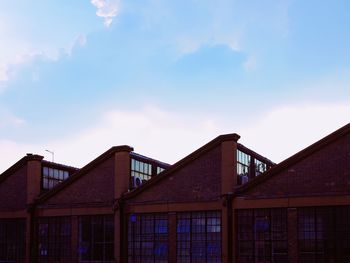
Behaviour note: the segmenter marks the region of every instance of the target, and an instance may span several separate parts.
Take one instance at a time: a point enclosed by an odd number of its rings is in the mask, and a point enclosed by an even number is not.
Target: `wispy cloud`
[[[24,119],[19,117],[15,115],[9,111],[5,109],[0,109],[0,128],[13,127],[19,127],[23,126],[26,122]]]
[[[112,23],[114,18],[117,16],[120,6],[120,1],[118,0],[91,0],[91,3],[97,8],[96,15],[100,17],[104,18],[104,24],[106,27],[110,27]]]
[[[87,39],[85,35],[80,34],[74,38],[70,45],[65,46],[67,47],[61,48],[57,47],[57,48],[49,52],[43,51],[30,51],[22,53],[12,54],[12,57],[10,54],[3,58],[0,62],[0,92],[6,88],[6,83],[12,79],[15,75],[17,71],[21,66],[30,64],[35,61],[41,60],[46,61],[55,62],[63,57],[67,56],[71,56],[75,49],[85,46],[87,42]],[[36,82],[39,78],[38,73],[34,72],[32,74],[32,80]]]
[[[261,116],[250,124],[241,127],[237,130],[242,136],[241,142],[247,146],[252,148],[258,152],[265,155],[274,161],[279,162],[301,150],[349,122],[350,110],[350,106],[346,104],[317,104],[311,103],[302,105],[288,105],[272,109]]]
[[[255,69],[257,65],[257,63],[256,56],[252,55],[251,54],[243,64],[243,66],[246,71],[250,71]]]
[[[33,152],[46,156],[45,149],[49,149],[55,151],[55,161],[79,167],[94,159],[98,155],[115,145],[127,144],[134,147],[136,152],[171,163],[175,162],[197,148],[218,134],[217,126],[210,117],[199,115],[193,116],[180,114],[163,110],[156,107],[150,106],[134,111],[127,111],[115,109],[104,113],[96,124],[76,134],[66,138],[57,138],[57,140],[49,141],[38,144],[24,144],[6,140],[0,140],[0,148],[2,152],[6,152],[7,158],[0,163],[0,172],[8,167],[27,152]]]
[[[0,62],[0,84],[9,81],[14,74],[15,69],[19,66],[28,63],[34,59],[44,55],[41,53],[37,53],[31,52],[33,53],[19,54],[18,54],[11,58],[6,59]]]
[[[71,56],[74,50],[74,49],[85,46],[87,42],[87,39],[85,35],[78,35],[73,41],[70,46],[66,49],[66,53],[70,56]]]
[[[279,162],[330,133],[336,129],[346,124],[350,115],[350,105],[320,104],[318,105],[292,105],[275,108],[258,116],[248,124],[230,123],[230,117],[219,120],[218,116],[208,116],[201,114],[176,113],[167,111],[157,107],[150,106],[133,111],[116,109],[104,113],[98,122],[84,130],[66,138],[59,138],[39,144],[24,144],[6,140],[0,140],[0,149],[7,154],[0,164],[0,172],[8,167],[27,152],[31,152],[46,155],[45,148],[55,151],[56,162],[81,167],[112,146],[126,144],[134,147],[136,152],[171,163],[176,162],[207,142],[220,134],[236,132],[241,135],[240,142],[274,161]]]

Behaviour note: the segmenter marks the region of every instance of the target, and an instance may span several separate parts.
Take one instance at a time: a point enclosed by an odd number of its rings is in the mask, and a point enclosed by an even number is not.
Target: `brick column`
[[[25,245],[25,254],[26,252],[25,261],[26,263],[30,263],[31,261],[32,252],[34,252],[30,250],[34,249],[33,246],[33,245],[31,242],[31,236],[30,238],[31,230],[31,226],[32,222],[31,221],[31,217],[29,213],[26,218],[26,228]]]
[[[177,219],[176,214],[175,212],[171,212],[168,214],[169,236],[169,263],[176,263],[177,247],[177,236],[176,238],[177,232]]]
[[[222,231],[222,258],[223,262],[231,263],[232,259],[233,237],[233,222],[232,218],[233,214],[232,209],[232,193],[236,185],[237,179],[236,159],[237,145],[238,135],[235,135],[228,140],[222,142],[221,145],[221,195],[224,196],[223,201],[223,205],[221,210],[222,226],[221,233]]]
[[[114,172],[115,170],[114,191],[115,204],[114,225],[114,254],[115,262],[118,263],[122,262],[123,259],[127,259],[127,256],[122,253],[127,253],[126,234],[127,233],[126,229],[127,227],[124,213],[123,212],[123,204],[119,202],[122,195],[127,192],[129,188],[130,176],[130,153],[133,149],[128,146],[116,146],[115,161],[115,165]]]
[[[29,205],[33,203],[35,199],[36,198],[40,195],[41,185],[41,161],[44,157],[37,155],[32,155],[28,154],[27,156],[28,160],[27,165],[27,204]]]
[[[237,145],[236,141],[224,141],[221,145],[221,191],[222,195],[232,192],[237,181],[236,160],[236,155]]]
[[[27,157],[26,186],[27,199],[26,202],[28,208],[27,212],[26,223],[26,263],[34,262],[36,256],[37,250],[35,239],[36,239],[35,230],[35,220],[34,222],[35,208],[34,203],[36,198],[40,195],[41,185],[41,162],[44,156],[29,154],[27,154],[26,159]]]
[[[288,262],[292,263],[294,262],[298,262],[298,212],[296,208],[288,208],[287,214],[288,226]]]
[[[230,248],[228,246],[229,233],[228,228],[229,228],[228,215],[227,202],[228,201],[224,200],[224,205],[221,210],[221,235],[222,239],[221,243],[222,249],[221,247],[222,255],[222,262],[229,262],[229,251],[228,251]]]
[[[72,262],[78,262],[79,242],[78,237],[79,239],[79,227],[78,216],[72,216],[71,219],[71,250],[72,256],[71,254]]]

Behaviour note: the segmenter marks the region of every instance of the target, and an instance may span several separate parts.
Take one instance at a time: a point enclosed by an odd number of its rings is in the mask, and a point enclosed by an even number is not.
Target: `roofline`
[[[237,143],[237,146],[238,150],[242,150],[247,152],[247,154],[252,155],[253,155],[255,159],[256,157],[261,161],[263,161],[272,166],[277,164],[275,163],[269,159],[252,150],[244,145],[239,143]]]
[[[138,153],[132,152],[131,155],[137,158],[143,159],[154,163],[158,164],[162,166],[167,167],[171,166],[171,164],[160,161],[146,156],[142,155]]]
[[[134,151],[132,147],[125,145],[121,145],[123,146],[115,146],[111,148],[96,158],[76,172],[67,179],[53,188],[47,192],[44,193],[37,198],[36,203],[39,204],[45,201],[54,195],[62,190],[66,187],[74,182],[101,163],[110,157],[117,152],[129,152]]]
[[[122,199],[127,200],[138,195],[140,193],[159,182],[160,181],[165,178],[169,175],[180,169],[189,163],[193,161],[217,146],[221,143],[225,141],[230,141],[232,140],[236,142],[240,139],[239,135],[235,133],[227,134],[221,135],[217,137],[203,146],[193,152],[177,162],[165,170],[144,183],[139,187],[135,188],[133,191],[126,193],[122,196]]]
[[[32,161],[36,160],[38,161],[42,161],[44,157],[39,155],[33,154],[27,154],[27,155],[23,157],[18,161],[2,173],[0,175],[0,183],[2,183],[4,181],[11,175],[17,171],[25,165],[26,165],[28,161]]]
[[[42,160],[42,164],[47,165],[51,167],[55,167],[63,169],[72,171],[76,171],[80,169],[80,168],[75,167],[67,165],[54,162],[53,162],[46,160]]]
[[[259,184],[267,180],[271,177],[279,173],[314,153],[333,142],[339,139],[350,132],[350,123],[349,123],[335,131],[323,138],[319,140],[307,147],[288,158],[276,165],[271,168],[260,176],[256,177],[247,183],[235,189],[235,194],[239,195],[249,190]]]

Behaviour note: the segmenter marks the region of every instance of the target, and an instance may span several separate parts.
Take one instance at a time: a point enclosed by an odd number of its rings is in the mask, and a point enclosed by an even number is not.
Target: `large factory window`
[[[208,211],[204,212],[186,212],[177,214],[177,263],[203,263],[208,262],[216,263],[221,262],[221,213],[216,211]]]
[[[47,217],[43,218],[39,218],[37,223],[38,235],[38,263],[53,263],[55,262],[68,263],[71,261],[71,226],[70,217]]]
[[[238,262],[245,263],[268,263],[272,262],[279,263],[283,263],[288,261],[287,254],[287,209],[245,209],[237,211],[237,252]]]
[[[114,217],[111,215],[103,215],[99,216],[81,216],[79,219],[79,258],[80,262],[89,262],[110,263],[114,262]]]
[[[128,227],[128,262],[131,263],[141,262],[154,263],[164,263],[168,262],[168,221],[167,214],[161,213],[156,213],[154,214],[132,214],[129,216]]]

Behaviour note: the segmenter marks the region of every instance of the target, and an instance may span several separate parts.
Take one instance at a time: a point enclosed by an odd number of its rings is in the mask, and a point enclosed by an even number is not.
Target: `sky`
[[[239,142],[277,163],[299,151],[349,122],[350,106],[350,1],[344,0],[248,0],[188,0],[184,1],[150,0],[137,1],[133,0],[0,0],[0,174],[27,153],[43,155],[49,161],[52,157],[48,150],[53,151],[56,162],[81,168],[114,145],[130,145],[138,153],[172,164],[221,134],[236,133],[241,136]]]

